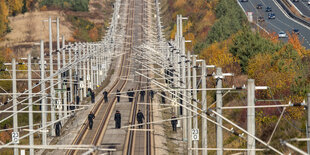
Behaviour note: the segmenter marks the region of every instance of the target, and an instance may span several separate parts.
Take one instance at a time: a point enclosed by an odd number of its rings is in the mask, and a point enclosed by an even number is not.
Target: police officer
[[[150,92],[151,102],[152,102],[154,97],[155,91],[151,90],[150,90],[149,94]]]
[[[115,128],[120,128],[121,126],[121,115],[119,111],[117,109],[114,117],[115,123]]]
[[[171,118],[172,119],[174,120],[171,120],[171,124],[174,132],[175,131],[176,133],[177,129],[177,125],[178,121],[176,120],[176,116],[173,114]]]
[[[117,98],[117,102],[120,102],[120,95],[121,95],[119,90],[117,88],[117,94],[116,92]]]
[[[162,98],[162,103],[165,104],[165,99],[166,95],[164,91],[161,92]]]
[[[55,130],[55,132],[56,136],[60,136],[60,129],[62,126],[60,121],[59,121],[54,124]]]
[[[89,129],[92,130],[93,122],[93,118],[94,120],[95,116],[91,111],[89,115],[88,115]]]
[[[79,105],[80,99],[80,97],[78,96],[76,96],[76,104]]]
[[[140,93],[140,102],[144,102],[145,91],[143,90],[141,90]]]
[[[108,92],[106,90],[103,92],[105,103],[109,102],[108,101]]]
[[[142,110],[138,110],[137,117],[138,124],[144,123],[143,122],[144,116],[142,112],[140,111]],[[142,125],[139,125],[139,128],[142,128]]]
[[[94,103],[95,103],[95,94],[92,90],[90,94],[91,96],[91,102]]]

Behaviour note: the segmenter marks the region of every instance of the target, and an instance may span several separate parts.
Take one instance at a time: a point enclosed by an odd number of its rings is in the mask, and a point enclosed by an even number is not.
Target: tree
[[[8,18],[7,19],[9,12],[8,8],[5,1],[6,0],[0,0],[0,36],[2,36],[7,32],[7,28]]]
[[[17,14],[22,12],[23,2],[23,0],[8,0],[9,10],[10,15],[14,15],[13,16],[17,15]]]

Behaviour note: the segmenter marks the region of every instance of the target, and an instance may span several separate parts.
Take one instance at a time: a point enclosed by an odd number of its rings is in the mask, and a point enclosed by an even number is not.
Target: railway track
[[[93,130],[88,130],[88,120],[86,119],[84,123],[79,132],[75,138],[72,144],[74,145],[85,144],[91,144],[95,146],[100,146],[103,140],[110,120],[116,104],[117,99],[114,92],[118,89],[122,92],[125,88],[128,80],[121,80],[119,79],[113,83],[111,88],[107,90],[109,94],[109,103],[104,103],[103,97],[98,101],[92,110],[96,117],[94,123]],[[128,3],[127,16],[126,35],[124,47],[127,53],[121,56],[121,63],[120,70],[118,74],[119,77],[126,77],[126,79],[130,76],[131,72],[131,67],[126,67],[131,65],[132,47],[142,43],[143,37],[143,33],[141,25],[146,22],[143,20],[146,16],[144,13],[144,0],[122,0],[125,1],[129,1]],[[124,141],[123,154],[137,154],[134,152],[134,148],[136,136],[136,132],[131,130],[127,130],[127,135]],[[145,148],[143,153],[137,153],[140,154],[152,154],[152,133],[148,131],[144,133],[144,141],[143,145]],[[139,91],[134,97],[134,104],[131,104],[132,110],[130,113],[130,118],[129,122],[135,124],[137,109],[138,109]],[[147,123],[151,121],[151,105],[146,105],[148,106],[143,106],[146,119]],[[65,153],[68,155],[83,154],[79,151],[71,150]],[[141,82],[140,84],[136,85],[135,89],[140,90],[142,86]],[[150,99],[146,91],[146,99],[149,104]],[[146,125],[145,128],[149,130],[153,127],[150,125]],[[139,76],[139,81],[143,81],[142,76]],[[97,150],[94,154],[98,154]],[[142,4],[142,7],[138,6]],[[136,13],[135,10],[139,10]]]
[[[116,101],[116,96],[114,95],[108,95],[109,99],[110,99],[108,103],[104,103],[104,99],[102,96],[100,99],[96,104],[91,111],[95,114],[96,118],[100,118],[100,123],[98,127],[92,127],[97,130],[92,134],[91,135],[92,139],[90,143],[96,146],[100,145],[101,140],[103,136],[109,120],[112,114]],[[121,59],[121,63],[120,70],[118,77],[128,77],[128,76],[130,72],[130,68],[125,67],[130,65],[131,61],[130,60],[131,52],[133,51],[129,50],[128,53],[123,55]],[[79,132],[75,138],[72,144],[75,145],[83,144],[84,139],[85,140],[86,136],[89,136],[88,123],[88,122],[87,118],[84,122],[84,123]],[[107,92],[110,94],[113,92],[116,92],[117,89],[121,91],[123,90],[127,82],[127,80],[122,80],[118,79],[118,80],[114,82],[112,86]],[[132,25],[134,24],[128,19],[127,18],[126,34],[132,36],[130,37],[125,39],[127,43],[128,42],[132,42],[133,38]],[[70,155],[78,154],[82,153],[74,150],[71,150],[65,153],[68,155]],[[125,49],[131,49],[132,45],[130,44],[125,44]],[[133,15],[130,17],[133,18]],[[105,108],[102,107],[105,105]],[[104,109],[106,110],[101,110]]]

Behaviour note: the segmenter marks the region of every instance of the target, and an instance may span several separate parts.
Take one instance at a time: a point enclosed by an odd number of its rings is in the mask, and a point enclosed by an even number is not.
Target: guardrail
[[[276,1],[280,6],[281,4],[281,6],[288,15],[292,18],[300,22],[309,27],[310,27],[310,22],[307,21],[297,16],[293,13],[292,12],[283,2],[282,0],[276,0]]]

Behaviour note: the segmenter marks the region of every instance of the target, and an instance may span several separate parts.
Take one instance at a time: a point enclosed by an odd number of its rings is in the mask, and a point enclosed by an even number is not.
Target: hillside
[[[187,49],[193,53],[198,54],[200,59],[204,59],[208,65],[215,65],[223,68],[224,72],[236,73],[234,78],[225,78],[224,83],[225,88],[234,85],[246,84],[243,77],[254,78],[256,86],[269,86],[270,90],[256,92],[256,100],[269,100],[278,99],[282,101],[266,102],[257,102],[256,105],[281,104],[288,104],[289,101],[295,102],[302,102],[310,91],[310,51],[301,45],[302,40],[299,40],[297,34],[289,34],[287,43],[280,41],[276,33],[267,34],[259,32],[248,23],[246,17],[238,5],[235,0],[211,0],[207,1],[201,0],[181,0],[169,1],[167,0],[163,2],[163,8],[167,39],[174,38],[176,30],[176,14],[182,14],[190,19],[184,22],[183,31],[186,40],[192,40],[192,45],[187,44]],[[295,137],[305,137],[305,128],[306,112],[301,108],[286,108],[284,116],[281,120],[277,131],[270,144],[287,153],[287,148],[280,146],[279,139],[287,139]],[[267,108],[256,110],[256,122],[257,136],[263,140],[268,141],[283,108]],[[224,106],[240,106],[246,104],[246,93],[234,93],[224,97]],[[243,127],[246,128],[246,110],[224,111],[224,115]],[[224,147],[246,147],[246,141],[234,136],[229,133],[225,133]],[[214,92],[208,92],[208,106],[215,101],[215,96]],[[216,142],[210,136],[208,142],[210,147],[215,147]],[[215,134],[215,130],[214,125],[209,125],[209,135]],[[305,150],[306,146],[305,143],[292,143],[296,146]],[[215,88],[215,82],[210,79],[208,87]],[[225,126],[232,127],[227,122]],[[264,146],[257,144],[257,148]],[[263,154],[268,154],[271,152],[265,152]]]

